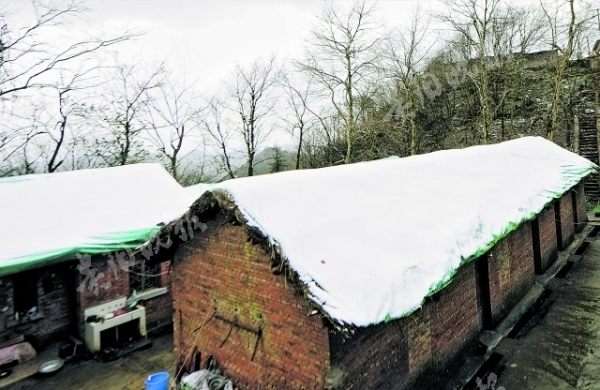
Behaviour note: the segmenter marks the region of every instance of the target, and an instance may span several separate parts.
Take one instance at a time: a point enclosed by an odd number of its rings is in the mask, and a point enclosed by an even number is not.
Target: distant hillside
[[[266,174],[271,172],[271,168],[275,160],[276,147],[269,147],[256,154],[254,160],[254,174],[257,175]],[[295,166],[295,157],[293,153],[279,148],[283,162],[284,168],[283,170],[293,170]],[[247,174],[248,165],[245,164],[234,171],[236,177],[245,177]]]

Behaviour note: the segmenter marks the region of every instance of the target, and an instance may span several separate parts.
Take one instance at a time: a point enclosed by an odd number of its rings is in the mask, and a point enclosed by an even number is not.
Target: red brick
[[[571,192],[573,200],[574,212],[575,231],[578,232],[582,231],[588,221],[586,211],[584,185],[583,181],[582,181],[572,188]]]
[[[575,220],[573,207],[572,196],[570,192],[566,192],[560,199],[556,201],[555,209],[557,228],[557,236],[561,236],[559,238],[558,246],[559,250],[565,250],[573,240],[575,231],[574,228],[574,222]]]
[[[14,318],[14,312],[12,304],[13,300],[13,291],[12,276],[6,276],[0,279],[0,301],[7,305],[8,309],[0,314],[0,324],[4,325],[0,327],[0,341],[22,334],[37,347],[42,346],[51,341],[55,341],[57,337],[64,336],[70,332],[75,322],[71,315],[71,311],[75,303],[75,293],[73,284],[74,270],[67,265],[48,267],[35,271],[37,275],[38,303],[38,310],[44,313],[43,318],[13,327],[7,328],[5,324]],[[51,280],[53,291],[49,292],[44,291],[42,281],[47,278]]]
[[[208,356],[213,356],[227,375],[231,376],[241,389],[322,389],[329,373],[329,338],[328,329],[319,315],[307,316],[313,309],[306,299],[297,297],[294,287],[281,276],[271,273],[271,262],[269,256],[259,247],[250,243],[243,227],[224,224],[223,218],[208,223],[210,229],[187,242],[176,252],[173,269],[173,279],[175,356],[180,364],[192,368],[193,364],[189,357],[195,346],[200,351],[203,365]],[[256,330],[264,320],[262,337],[253,360],[252,356],[257,335],[213,316],[215,305],[219,316],[232,321],[237,314],[239,324]]]
[[[488,253],[487,258],[488,262],[490,298],[492,319],[493,326],[497,325],[526,293],[533,285],[535,275],[531,223],[524,223],[494,246]]]

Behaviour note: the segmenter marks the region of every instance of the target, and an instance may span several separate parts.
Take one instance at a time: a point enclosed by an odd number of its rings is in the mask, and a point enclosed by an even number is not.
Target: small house
[[[159,235],[174,238],[182,221],[195,220],[202,229],[187,233],[173,254],[174,350],[180,374],[216,364],[242,389],[311,389],[440,388],[476,347],[479,333],[495,328],[535,284],[535,275],[546,271],[586,221],[582,179],[598,167],[588,161],[540,137],[527,137],[497,144],[311,170],[303,170],[229,180],[210,187],[179,222],[167,225]]]
[[[0,179],[0,213],[3,222],[0,228],[0,342],[25,336],[36,348],[65,335],[78,336],[92,352],[119,346],[119,332],[121,340],[135,336],[140,337],[161,326],[169,326],[172,321],[172,309],[169,243],[150,241],[163,225],[181,216],[189,207],[193,198],[158,164],[138,164],[119,167],[11,177]],[[142,252],[139,247],[150,242]]]

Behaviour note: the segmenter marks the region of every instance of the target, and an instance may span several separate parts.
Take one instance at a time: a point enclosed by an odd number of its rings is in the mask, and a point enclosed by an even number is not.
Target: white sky
[[[121,45],[118,50],[123,55],[158,62],[165,57],[172,68],[187,74],[189,80],[199,78],[199,89],[213,89],[239,63],[247,62],[259,56],[275,54],[279,57],[299,56],[302,51],[303,40],[307,35],[308,29],[325,3],[323,0],[176,0],[91,0],[87,3],[90,10],[88,17],[90,24],[107,28],[133,28],[152,29],[149,33],[131,43]],[[415,1],[393,0],[379,1],[379,8],[386,25],[391,26],[405,21],[411,10],[420,2],[424,9],[430,9],[439,2],[435,0]]]

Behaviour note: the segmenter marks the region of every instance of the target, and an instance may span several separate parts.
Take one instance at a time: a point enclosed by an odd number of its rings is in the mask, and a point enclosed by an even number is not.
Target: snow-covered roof
[[[534,218],[548,203],[562,195],[597,167],[589,161],[540,137],[527,137],[494,145],[442,151],[405,158],[393,158],[328,168],[294,171],[230,180],[209,187],[228,191],[248,222],[280,246],[291,267],[307,287],[313,300],[333,319],[343,324],[365,326],[407,315],[422,305],[424,298],[446,286],[461,265],[484,253],[524,221]]]
[[[152,238],[161,226],[178,218],[187,211],[193,200],[197,198],[184,190],[160,164],[136,164],[118,167],[57,173],[29,175],[0,179],[0,213],[2,220],[0,227],[0,276],[37,266],[76,258],[76,253],[87,254],[96,254],[111,250],[137,247]]]
[[[185,187],[184,186],[184,190],[190,194],[193,198],[197,199],[205,192],[209,189],[210,184],[204,183],[201,183],[193,185]]]

